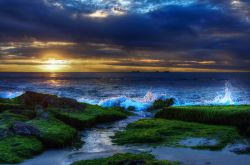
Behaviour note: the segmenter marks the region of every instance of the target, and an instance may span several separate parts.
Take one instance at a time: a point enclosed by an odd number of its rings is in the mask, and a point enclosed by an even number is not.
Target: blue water
[[[113,105],[126,107],[133,106],[138,110],[143,110],[152,104],[153,101],[158,98],[168,98],[172,97],[176,99],[175,105],[229,105],[250,104],[250,73],[0,73],[0,97],[5,98],[12,98],[21,94],[25,91],[30,90],[45,93],[54,94],[66,97],[74,98],[82,102],[87,102],[93,104],[97,104],[108,107]]]

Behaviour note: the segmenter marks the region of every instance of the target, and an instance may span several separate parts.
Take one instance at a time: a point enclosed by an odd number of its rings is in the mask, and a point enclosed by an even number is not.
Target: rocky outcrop
[[[35,92],[27,91],[22,95],[18,97],[22,104],[29,106],[33,106],[40,105],[44,108],[46,108],[50,106],[55,107],[61,108],[66,107],[75,108],[80,109],[78,108],[83,108],[84,105],[81,104],[74,99],[62,97],[63,98],[58,97],[54,95],[44,94],[37,93]]]
[[[26,123],[18,121],[17,121],[13,123],[12,128],[13,132],[18,135],[29,136],[40,136],[40,131],[36,128]]]

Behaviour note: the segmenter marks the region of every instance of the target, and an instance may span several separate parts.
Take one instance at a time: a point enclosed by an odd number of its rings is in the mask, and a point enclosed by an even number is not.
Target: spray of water
[[[154,102],[156,99],[156,97],[153,93],[151,89],[150,90],[149,89],[144,97],[143,96],[142,102],[149,103],[150,102]]]
[[[0,91],[0,98],[14,98],[18,96],[19,96],[25,92],[19,91],[21,92],[15,91]]]
[[[225,84],[224,95],[220,95],[220,94],[213,99],[211,103],[213,104],[226,105],[233,105],[236,103],[233,100],[232,94],[231,92],[232,86],[229,81],[226,81]]]

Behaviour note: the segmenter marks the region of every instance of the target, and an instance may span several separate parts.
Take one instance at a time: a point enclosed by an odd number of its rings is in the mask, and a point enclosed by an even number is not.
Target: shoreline
[[[107,141],[103,141],[103,143],[107,143],[109,147],[113,148],[115,146],[123,148],[124,147],[115,145],[111,140],[111,136],[115,136],[121,131],[125,133],[129,127],[141,121],[145,120],[145,115],[134,117],[136,119],[125,123],[127,116],[129,121],[131,119],[130,114],[133,118],[133,113],[118,107],[104,108],[96,105],[92,105],[84,103],[80,103],[73,99],[65,98],[61,98],[54,95],[43,94],[32,92],[27,92],[20,96],[12,99],[0,99],[0,113],[3,117],[0,120],[5,121],[4,117],[8,116],[8,121],[12,121],[9,123],[2,122],[2,128],[8,132],[4,137],[0,138],[0,146],[3,140],[13,137],[19,137],[24,139],[22,140],[29,140],[29,137],[36,137],[38,143],[42,143],[43,147],[47,150],[41,156],[48,152],[52,152],[51,148],[61,148],[62,155],[66,149],[62,149],[68,146],[75,146],[76,148],[75,152],[81,152],[83,141],[88,140],[83,146],[84,147],[88,146],[90,142],[86,137],[81,135],[83,128],[85,131],[92,130],[96,130],[100,129],[100,132],[96,132],[92,138],[93,145],[96,145],[96,140],[104,138],[102,136],[98,137],[102,131],[108,129],[107,122],[109,123],[113,121],[120,120],[116,123],[120,122],[124,124],[122,127],[110,125],[112,131],[108,134],[104,134]],[[41,150],[32,153],[24,142],[24,150],[30,154],[24,157],[15,152],[16,161],[15,159],[10,161],[7,157],[5,161],[9,161],[8,163],[17,163],[23,160],[28,159],[41,152]],[[157,117],[162,116],[162,112],[169,112],[169,110],[163,107],[172,105],[167,102],[159,100],[154,103],[152,109],[163,109],[155,112]],[[171,147],[157,144],[156,148],[152,148],[148,150],[153,154],[155,153],[156,158],[163,158],[157,154],[163,146],[167,149],[166,152],[170,150],[181,150],[180,146]],[[186,106],[183,108],[205,107],[209,109],[214,108],[222,108],[223,106]],[[121,151],[133,152],[137,150],[137,153],[146,147],[135,146],[135,149],[130,150],[122,149]],[[27,165],[33,160],[37,160],[40,156],[37,156],[21,164]],[[226,106],[226,107],[230,113],[230,107],[238,109],[245,106]],[[244,111],[238,110],[239,114],[243,112],[250,115],[250,110]],[[9,154],[15,154],[10,150],[13,150],[9,145]],[[103,123],[107,126],[107,128],[98,126]],[[132,135],[132,144],[136,136]],[[24,128],[30,130],[23,133]],[[74,141],[81,137],[82,141]],[[153,118],[146,119],[149,121],[155,120]],[[218,130],[223,127],[218,126]],[[88,150],[92,150],[90,145]],[[166,119],[160,119],[165,121],[168,122]],[[147,139],[147,135],[146,136],[142,139]],[[2,152],[0,149],[0,154],[4,154]],[[104,152],[109,152],[108,150],[104,150]],[[246,106],[248,110],[250,106]],[[175,111],[175,107],[171,108]],[[191,121],[195,121],[195,119],[191,119]],[[122,138],[126,137],[124,134]],[[146,112],[150,114],[152,112]],[[184,116],[188,117],[188,114]],[[145,145],[148,145],[146,141]],[[128,144],[131,145],[130,141]],[[127,129],[127,124],[129,125]],[[19,126],[17,123],[18,120]]]

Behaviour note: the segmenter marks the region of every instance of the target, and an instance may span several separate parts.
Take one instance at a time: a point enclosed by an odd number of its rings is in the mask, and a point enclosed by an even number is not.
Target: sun
[[[69,63],[65,60],[60,60],[52,58],[48,59],[48,60],[44,62],[43,68],[44,70],[52,72],[57,71],[62,71]]]

